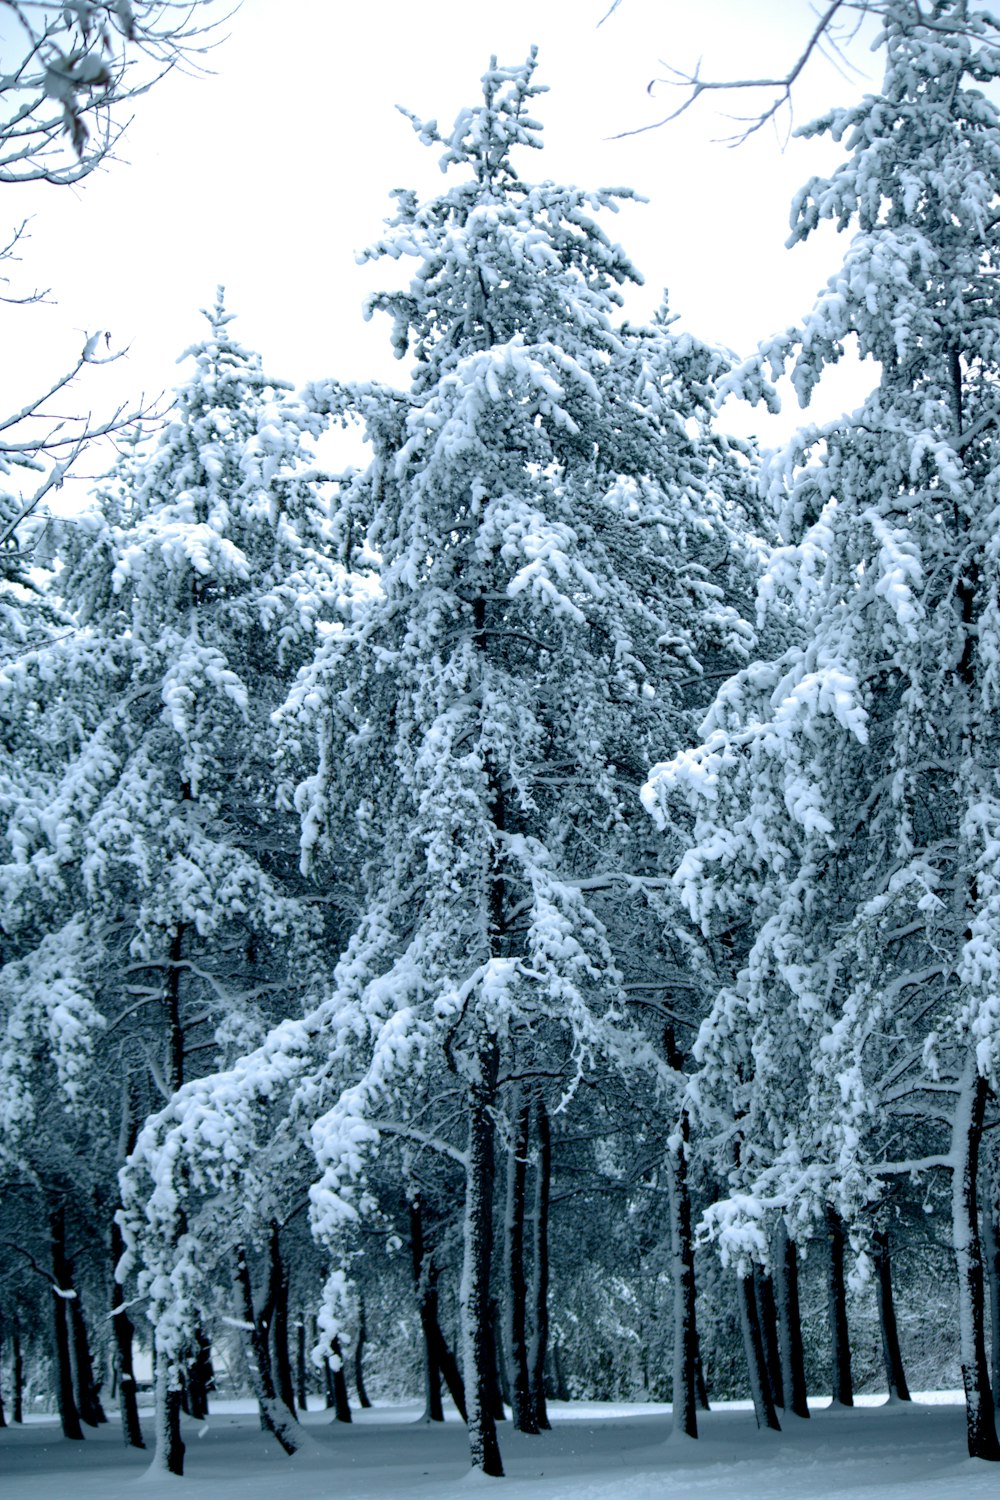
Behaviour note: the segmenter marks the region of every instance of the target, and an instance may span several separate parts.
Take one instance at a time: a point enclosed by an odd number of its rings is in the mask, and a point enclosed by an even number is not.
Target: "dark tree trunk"
[[[134,1326],[120,1300],[124,1295],[122,1287],[115,1282],[113,1289],[116,1305],[111,1319],[116,1350],[117,1391],[123,1439],[127,1446],[143,1449],[145,1445],[139,1418],[133,1359]],[[112,1219],[111,1234],[112,1253],[116,1266],[124,1251],[124,1243],[120,1228],[116,1221]]]
[[[977,1182],[978,1161],[988,1089],[987,1081],[976,1073],[971,1062],[956,1104],[952,1133],[953,1179],[953,1239],[958,1277],[960,1345],[966,1408],[968,1455],[992,1461],[1000,1460],[992,1394],[987,1370],[983,1270],[978,1231]]]
[[[508,1159],[505,1221],[505,1251],[506,1329],[512,1421],[515,1429],[536,1436],[539,1431],[532,1402],[527,1335],[527,1313],[528,1285],[525,1262],[525,1240],[527,1161],[529,1145],[530,1101],[516,1088],[512,1101],[512,1139]]]
[[[829,1270],[828,1297],[831,1346],[832,1401],[834,1405],[853,1406],[853,1387],[849,1333],[846,1308],[846,1290],[845,1259],[846,1237],[842,1218],[832,1206],[828,1204],[826,1212],[827,1237],[829,1248]]]
[[[353,1363],[355,1386],[360,1407],[365,1410],[372,1406],[366,1392],[363,1376],[363,1351],[366,1340],[366,1319],[364,1298],[362,1295],[359,1299],[359,1320],[357,1337],[354,1348]]]
[[[786,1222],[782,1216],[778,1224],[775,1276],[782,1383],[785,1399],[784,1410],[804,1419],[809,1418],[806,1386],[799,1292],[797,1252],[795,1242],[788,1234]]]
[[[706,1412],[711,1411],[709,1396],[699,1344],[696,1360],[696,1396],[699,1409]]]
[[[982,1211],[982,1243],[985,1278],[989,1296],[991,1337],[990,1350],[991,1384],[995,1410],[1000,1412],[1000,1233],[998,1229],[995,1196],[995,1185],[991,1184],[991,1189]]]
[[[272,1222],[269,1249],[270,1263],[268,1304],[270,1309],[269,1348],[277,1393],[292,1416],[296,1415],[295,1396],[289,1344],[289,1277],[281,1254],[278,1224]]]
[[[570,1394],[565,1378],[558,1340],[551,1345],[552,1370],[554,1379],[555,1399],[565,1403],[570,1400]]]
[[[532,1273],[530,1294],[532,1318],[528,1355],[529,1378],[532,1407],[539,1430],[549,1430],[550,1424],[547,1414],[544,1376],[548,1342],[548,1328],[549,1249],[548,1236],[552,1162],[551,1130],[545,1101],[539,1088],[535,1096],[535,1121],[537,1145],[535,1163],[535,1185],[532,1218]]]
[[[96,1427],[108,1422],[100,1400],[94,1374],[86,1325],[79,1297],[75,1296],[69,1303],[72,1343],[72,1357],[76,1380],[77,1407],[81,1419],[87,1426]]]
[[[295,1368],[296,1390],[296,1406],[300,1412],[305,1412],[307,1408],[306,1355],[306,1331],[304,1317],[300,1317],[296,1323],[296,1355]]]
[[[479,1055],[480,1082],[470,1090],[465,1212],[462,1315],[464,1379],[472,1467],[492,1477],[502,1476],[503,1471],[491,1401],[491,1386],[495,1384],[496,1360],[490,1321],[489,1291],[493,1242],[494,1143],[491,1110],[495,1097],[499,1057],[495,1042],[483,1038]]]
[[[876,1291],[884,1366],[890,1400],[909,1401],[910,1397],[902,1360],[894,1302],[891,1274],[891,1263],[888,1236],[886,1229],[876,1229],[873,1234],[874,1263],[876,1280]]]
[[[51,1256],[53,1275],[53,1326],[57,1371],[57,1398],[63,1437],[72,1440],[83,1440],[83,1434],[74,1394],[70,1342],[70,1320],[66,1303],[73,1297],[71,1268],[66,1254],[65,1233],[65,1214],[61,1205],[50,1213]]]
[[[156,1444],[153,1467],[179,1477],[183,1475],[184,1468],[185,1446],[181,1432],[181,1391],[170,1387],[166,1360],[161,1357],[156,1360],[155,1379],[155,1406]]]
[[[8,1425],[5,1410],[2,1389],[0,1387],[0,1429],[6,1429]],[[2,1370],[3,1337],[4,1331],[4,1324],[2,1316],[0,1314],[0,1370]]]
[[[335,1420],[339,1423],[350,1424],[352,1420],[342,1351],[339,1338],[335,1337],[332,1342],[333,1361],[328,1361],[333,1397]]]
[[[187,1371],[186,1379],[187,1407],[188,1413],[193,1419],[204,1421],[209,1416],[209,1393],[214,1387],[214,1372],[211,1357],[210,1343],[203,1329],[199,1327],[195,1337],[196,1353]]]
[[[753,1276],[752,1271],[744,1276],[737,1273],[736,1282],[739,1314],[751,1392],[758,1427],[778,1431],[780,1428],[768,1376]]]
[[[251,1280],[245,1251],[241,1245],[236,1252],[236,1283],[247,1331],[247,1365],[254,1394],[258,1404],[262,1429],[270,1433],[286,1453],[293,1454],[301,1446],[298,1425],[286,1406],[279,1400],[275,1388],[269,1355],[267,1330],[255,1316]]]
[[[772,1278],[759,1267],[755,1269],[755,1284],[766,1365],[774,1403],[777,1408],[784,1409],[785,1401],[781,1362],[777,1306]]]
[[[13,1422],[18,1425],[23,1424],[24,1368],[23,1353],[19,1322],[15,1315],[12,1331],[12,1343],[13,1363],[12,1374]]]
[[[431,1252],[426,1250],[423,1227],[423,1212],[419,1194],[415,1193],[409,1199],[411,1258],[420,1322],[424,1340],[425,1366],[425,1421],[442,1422],[444,1417],[441,1395],[441,1379],[446,1370],[441,1351],[445,1342],[438,1321],[437,1269]],[[459,1399],[451,1392],[459,1410],[465,1420],[464,1392],[458,1379]],[[451,1374],[457,1375],[457,1368],[452,1360]]]
[[[507,1363],[504,1352],[500,1312],[497,1298],[490,1296],[487,1337],[490,1348],[486,1373],[490,1404],[494,1420],[498,1422],[506,1420],[506,1407],[510,1405],[510,1394],[507,1388],[506,1375]]]
[[[694,1438],[698,1437],[696,1392],[698,1360],[698,1345],[695,1306],[696,1289],[691,1205],[687,1182],[687,1149],[689,1138],[689,1118],[686,1109],[681,1114],[676,1135],[668,1145],[667,1156],[670,1213],[671,1273],[673,1285],[673,1357],[672,1390],[673,1431]]]

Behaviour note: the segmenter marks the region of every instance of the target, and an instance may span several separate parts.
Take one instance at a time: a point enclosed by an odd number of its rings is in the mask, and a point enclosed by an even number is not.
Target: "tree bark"
[[[358,1331],[353,1354],[353,1363],[355,1386],[360,1407],[364,1409],[370,1409],[371,1403],[366,1392],[363,1376],[363,1350],[366,1340],[366,1318],[364,1297],[359,1297],[359,1318]]]
[[[195,1335],[195,1355],[186,1372],[187,1409],[191,1417],[196,1420],[204,1421],[209,1416],[209,1392],[213,1388],[214,1374],[211,1357],[211,1347],[203,1329],[199,1326]]]
[[[888,1231],[877,1227],[873,1233],[873,1244],[877,1300],[883,1357],[889,1400],[909,1401],[910,1397],[903,1365],[894,1303]]]
[[[739,1314],[751,1392],[758,1427],[778,1431],[780,1427],[774,1403],[768,1376],[755,1291],[754,1276],[752,1271],[742,1275],[737,1272],[736,1281]]]
[[[276,1394],[269,1355],[267,1330],[255,1316],[249,1268],[244,1248],[239,1246],[236,1253],[236,1283],[242,1306],[247,1342],[247,1365],[254,1394],[258,1404],[262,1429],[270,1433],[289,1456],[301,1447],[297,1421]]]
[[[87,1425],[95,1428],[107,1422],[107,1418],[101,1403],[95,1378],[86,1324],[78,1294],[69,1304],[72,1341],[73,1364],[76,1376],[77,1396],[77,1406],[81,1420]]]
[[[826,1211],[827,1234],[829,1249],[828,1303],[831,1345],[832,1401],[834,1405],[853,1406],[853,1387],[849,1333],[846,1309],[845,1249],[846,1237],[843,1222],[835,1209],[829,1204]]]
[[[57,1400],[63,1436],[71,1440],[83,1440],[83,1434],[74,1394],[70,1344],[70,1321],[67,1309],[67,1301],[73,1298],[71,1271],[66,1252],[64,1210],[61,1206],[50,1211],[51,1256],[53,1275],[53,1325],[57,1370]]]
[[[698,1344],[695,1311],[696,1290],[691,1205],[687,1182],[687,1151],[690,1129],[687,1111],[682,1109],[676,1132],[668,1144],[666,1161],[668,1173],[671,1251],[671,1273],[673,1285],[673,1365],[672,1390],[673,1431],[695,1439],[698,1435],[697,1414],[697,1389]]]
[[[767,1372],[775,1407],[784,1410],[785,1402],[784,1388],[780,1354],[780,1345],[777,1309],[774,1286],[771,1276],[758,1266],[755,1270],[755,1284]]]
[[[294,1418],[296,1414],[295,1395],[289,1344],[289,1277],[281,1254],[279,1225],[272,1222],[269,1246],[269,1282],[268,1305],[270,1312],[268,1333],[269,1349],[277,1394]]]
[[[113,1289],[116,1305],[111,1318],[116,1350],[117,1391],[123,1438],[126,1445],[144,1450],[145,1446],[139,1417],[133,1358],[134,1327],[126,1309],[120,1305],[124,1292],[120,1284],[114,1283]],[[113,1218],[111,1229],[111,1244],[114,1263],[118,1264],[124,1252],[124,1242],[119,1224]]]
[[[976,1073],[974,1061],[970,1061],[956,1105],[952,1131],[953,1230],[959,1297],[960,1348],[966,1407],[968,1455],[992,1461],[1000,1461],[1000,1452],[986,1358],[983,1270],[978,1231],[977,1180],[978,1161],[988,1088],[986,1081]]]
[[[12,1331],[12,1351],[13,1355],[12,1378],[13,1385],[12,1396],[12,1414],[13,1422],[18,1425],[23,1425],[24,1364],[19,1321],[15,1314]]]
[[[506,1336],[512,1419],[514,1429],[536,1436],[540,1431],[533,1408],[529,1367],[527,1332],[528,1285],[525,1262],[525,1237],[527,1166],[529,1143],[530,1100],[516,1087],[512,1099],[512,1137],[507,1166],[505,1229],[505,1284]]]
[[[982,1243],[985,1277],[989,1296],[991,1337],[990,1346],[990,1368],[992,1392],[995,1411],[1000,1413],[1000,1234],[997,1223],[995,1195],[995,1185],[991,1183],[990,1192],[982,1209]]]
[[[156,1443],[154,1457],[151,1467],[154,1471],[163,1471],[181,1477],[184,1469],[185,1446],[181,1433],[181,1391],[170,1387],[166,1358],[161,1355],[156,1361],[155,1376],[155,1429]]]
[[[804,1362],[799,1292],[797,1251],[795,1243],[788,1233],[786,1221],[782,1216],[778,1226],[775,1277],[782,1384],[785,1401],[784,1410],[804,1419],[809,1419]]]
[[[342,1351],[339,1338],[335,1337],[332,1342],[333,1361],[329,1361],[327,1366],[332,1389],[335,1419],[338,1423],[349,1424],[353,1421],[350,1406]]]
[[[549,1321],[548,1317],[549,1249],[548,1237],[552,1164],[551,1129],[547,1109],[540,1088],[535,1095],[536,1150],[534,1195],[532,1215],[532,1253],[531,1299],[532,1322],[528,1353],[529,1378],[532,1406],[538,1428],[547,1431],[551,1425],[547,1416],[544,1371],[548,1346]]]
[[[472,1468],[495,1478],[504,1474],[490,1401],[491,1385],[495,1383],[495,1350],[490,1325],[490,1301],[489,1292],[493,1242],[494,1147],[491,1108],[494,1101],[499,1059],[497,1045],[484,1037],[479,1049],[479,1079],[470,1090],[466,1182],[464,1249],[461,1295],[464,1380]]]
[[[458,1410],[466,1418],[464,1391],[457,1367],[447,1348],[438,1321],[437,1269],[431,1252],[427,1251],[424,1240],[422,1204],[418,1193],[413,1193],[409,1199],[411,1258],[424,1346],[425,1359],[426,1421],[441,1422],[444,1418],[441,1396],[441,1380],[443,1375]]]

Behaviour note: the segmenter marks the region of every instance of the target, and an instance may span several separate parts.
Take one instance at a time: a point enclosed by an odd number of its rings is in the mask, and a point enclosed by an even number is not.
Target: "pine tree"
[[[993,18],[959,0],[889,0],[878,6],[886,68],[883,88],[853,108],[833,111],[806,130],[844,141],[848,159],[827,179],[813,178],[795,201],[793,242],[827,219],[856,231],[844,263],[802,329],[774,341],[764,353],[774,372],[788,367],[803,403],[850,339],[881,368],[878,387],[853,417],[801,436],[774,475],[784,545],[773,555],[765,592],[789,601],[794,636],[784,656],[748,669],[725,686],[705,725],[703,745],[655,772],[648,799],[663,810],[677,787],[698,811],[696,841],[676,875],[694,912],[709,926],[725,926],[752,911],[745,963],[719,999],[699,1041],[703,1097],[736,1125],[741,1148],[730,1177],[737,1194],[716,1208],[716,1222],[732,1251],[758,1254],[768,1206],[808,1218],[829,1201],[858,1225],[887,1179],[938,1166],[951,1172],[970,1454],[998,1459],[982,1335],[982,1274],[976,1218],[976,1164],[988,1094],[996,1085],[998,959],[996,842],[997,816],[997,320],[994,289],[1000,228],[995,204],[1000,152],[1000,116],[986,91],[1000,70],[1000,34]]]

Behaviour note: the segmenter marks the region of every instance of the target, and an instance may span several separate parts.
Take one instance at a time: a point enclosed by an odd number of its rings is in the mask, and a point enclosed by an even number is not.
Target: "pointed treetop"
[[[514,145],[541,149],[542,124],[526,112],[528,99],[548,91],[548,86],[532,82],[537,65],[537,47],[533,46],[525,62],[513,67],[499,67],[495,56],[491,57],[489,70],[482,77],[484,105],[462,109],[449,136],[440,135],[436,120],[424,121],[399,105],[400,110],[410,121],[424,144],[440,143],[447,147],[439,162],[443,173],[452,165],[470,162],[480,183],[493,183],[499,179],[516,183],[517,177],[508,159]]]

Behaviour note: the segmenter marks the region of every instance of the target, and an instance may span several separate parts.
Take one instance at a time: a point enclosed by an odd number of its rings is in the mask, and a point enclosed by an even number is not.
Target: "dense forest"
[[[792,242],[832,221],[847,247],[814,308],[747,359],[697,339],[663,302],[647,323],[624,314],[639,273],[608,229],[625,189],[592,191],[521,176],[540,157],[544,100],[536,59],[490,68],[452,129],[409,117],[446,176],[436,197],[402,190],[367,258],[409,268],[371,299],[407,375],[400,385],[330,379],[295,389],[240,343],[220,291],[169,411],[24,435],[50,396],[0,422],[0,890],[0,1426],[49,1403],[74,1441],[118,1400],[126,1442],[143,1446],[136,1391],[152,1371],[157,1467],[183,1473],[182,1412],[205,1413],[213,1390],[252,1391],[265,1429],[294,1454],[310,1395],[347,1422],[357,1404],[422,1392],[431,1423],[451,1400],[466,1422],[473,1468],[502,1475],[498,1424],[540,1434],[551,1399],[660,1397],[692,1439],[710,1399],[750,1394],[761,1428],[808,1420],[807,1389],[851,1406],[856,1389],[962,1382],[971,1456],[999,1460],[1000,1342],[1000,460],[1000,95],[1000,23],[971,0],[868,0],[884,71],[881,89],[805,128],[840,144],[841,163],[795,198]],[[86,4],[52,22],[31,54],[46,61],[22,137],[7,126],[0,181],[28,163],[66,183],[104,158],[93,115],[131,87],[129,47],[165,66],[190,33],[140,30],[158,7]],[[873,390],[858,410],[771,451],[726,434],[721,402],[734,396],[773,407],[785,375],[805,408],[820,377],[850,349],[871,365]],[[86,442],[111,430],[119,458],[77,514],[48,515],[45,500]],[[316,457],[333,427],[363,435],[367,464],[332,474]]]

